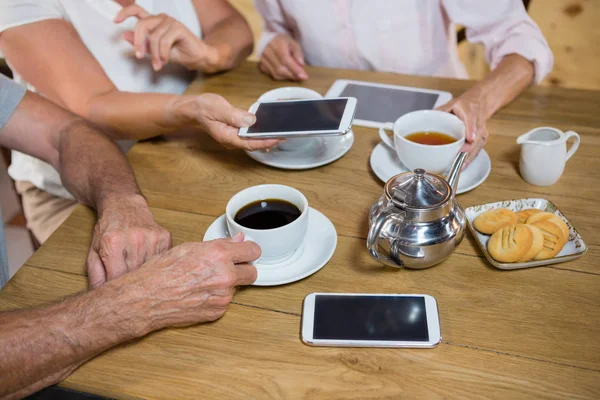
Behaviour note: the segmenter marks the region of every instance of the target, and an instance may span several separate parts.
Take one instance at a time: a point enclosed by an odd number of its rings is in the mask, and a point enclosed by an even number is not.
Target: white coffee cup
[[[552,185],[558,181],[564,170],[566,162],[578,149],[580,142],[580,137],[576,132],[572,131],[563,132],[558,129],[550,127],[538,127],[522,135],[517,139],[517,143],[521,145],[520,161],[519,166],[521,175],[525,181],[531,184],[539,186],[547,186]],[[567,153],[567,142],[572,137],[576,139]]]
[[[388,129],[393,129],[393,139],[387,135],[384,128],[380,128],[379,132],[382,142],[395,151],[403,164],[411,170],[421,168],[431,173],[444,173],[450,166],[465,142],[465,127],[463,122],[453,114],[436,110],[420,110],[405,114],[397,119],[391,127],[387,125]],[[439,145],[429,145],[416,143],[406,139],[407,135],[423,131],[438,132],[452,136],[457,140],[449,144]]]
[[[259,97],[258,102],[270,102],[282,100],[305,99],[323,99],[322,95],[315,91],[307,88],[299,87],[283,87],[281,88],[273,89],[263,94]],[[283,142],[277,145],[277,149],[285,151],[296,151],[307,147],[314,143],[316,138],[295,138],[287,139]]]
[[[229,201],[226,207],[226,219],[229,235],[234,236],[240,232],[244,232],[245,240],[254,241],[260,246],[262,251],[259,260],[254,261],[263,264],[276,264],[288,260],[302,244],[307,233],[309,208],[307,199],[301,192],[294,188],[288,186],[276,184],[265,184],[247,188],[234,195]],[[301,213],[297,219],[286,225],[277,228],[260,230],[245,227],[235,222],[235,216],[240,209],[251,203],[267,199],[278,199],[287,201],[297,206]]]

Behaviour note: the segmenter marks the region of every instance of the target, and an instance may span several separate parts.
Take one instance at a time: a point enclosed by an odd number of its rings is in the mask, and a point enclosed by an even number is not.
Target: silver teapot
[[[422,269],[433,266],[445,260],[462,241],[465,231],[465,219],[464,212],[455,197],[459,174],[467,153],[462,151],[456,157],[445,180],[442,176],[428,173],[422,169],[399,174],[389,179],[384,188],[384,194],[370,209],[370,227],[367,244],[371,256],[387,265],[400,268]]]

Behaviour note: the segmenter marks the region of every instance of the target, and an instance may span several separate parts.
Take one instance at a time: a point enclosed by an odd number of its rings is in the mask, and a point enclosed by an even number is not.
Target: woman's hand
[[[114,19],[114,23],[120,23],[130,17],[135,17],[139,20],[136,25],[135,31],[126,32],[122,37],[134,46],[137,59],[143,59],[148,53],[151,57],[153,69],[157,71],[161,69],[170,61],[182,65],[191,70],[197,70],[208,73],[220,71],[221,58],[219,52],[215,47],[208,45],[197,37],[179,21],[165,14],[152,15],[138,5],[134,4],[123,8]]]
[[[265,48],[262,54],[259,64],[259,70],[277,80],[287,80],[300,81],[308,79],[308,75],[304,70],[304,57],[300,45],[292,38],[288,35],[283,34],[279,34],[272,39]]]
[[[197,96],[180,96],[170,103],[167,109],[168,116],[175,124],[182,125],[188,124],[197,126],[201,130],[207,133],[226,148],[238,148],[250,151],[272,148],[282,140],[276,139],[243,139],[238,136],[238,128],[252,126],[256,120],[254,114],[234,107],[219,95],[208,93]]]
[[[486,125],[486,120],[484,110],[479,97],[477,94],[467,92],[462,95],[452,100],[446,104],[438,108],[438,110],[452,113],[462,120],[465,125],[465,143],[461,150],[469,153],[463,165],[463,170],[472,162],[486,144],[489,134]]]

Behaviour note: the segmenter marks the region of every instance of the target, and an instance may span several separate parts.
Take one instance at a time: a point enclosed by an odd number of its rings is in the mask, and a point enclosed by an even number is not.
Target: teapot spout
[[[452,189],[452,196],[454,197],[456,193],[460,173],[461,173],[462,166],[468,154],[467,152],[460,152],[455,159],[447,175],[446,179],[448,183]]]

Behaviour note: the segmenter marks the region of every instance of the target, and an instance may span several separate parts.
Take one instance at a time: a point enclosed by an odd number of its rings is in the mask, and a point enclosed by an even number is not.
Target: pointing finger
[[[132,5],[128,6],[121,9],[114,19],[114,23],[121,23],[126,19],[130,17],[137,17],[138,19],[142,19],[151,15],[148,12],[137,4]]]

